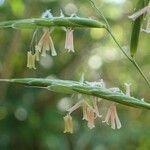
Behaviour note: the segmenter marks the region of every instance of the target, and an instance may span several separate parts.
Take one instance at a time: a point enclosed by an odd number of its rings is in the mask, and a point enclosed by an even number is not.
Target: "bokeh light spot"
[[[26,120],[27,116],[27,112],[25,108],[21,107],[18,107],[15,112],[14,114],[17,120],[18,119],[19,121],[23,121]]]
[[[100,68],[102,65],[102,61],[101,57],[97,55],[94,55],[90,57],[88,61],[88,63],[89,67],[96,70]]]

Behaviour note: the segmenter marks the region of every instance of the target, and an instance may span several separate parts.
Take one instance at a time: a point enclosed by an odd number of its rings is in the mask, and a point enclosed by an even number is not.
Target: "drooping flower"
[[[28,51],[27,54],[27,66],[29,69],[33,69],[31,68],[36,69],[35,65],[36,55],[34,53],[33,55],[31,51]]]
[[[83,116],[82,120],[87,120],[87,103],[84,101],[83,100],[82,107]]]
[[[75,52],[74,49],[73,35],[73,32],[74,30],[70,28],[65,28],[66,34],[65,48],[67,50],[69,51],[67,52]]]
[[[67,114],[64,118],[64,133],[71,133],[72,135],[73,131],[73,123],[72,118],[70,114]]]
[[[121,123],[118,116],[116,108],[116,106],[113,102],[108,109],[105,119],[103,122],[106,122],[109,126],[109,121],[111,125],[112,130],[113,129],[117,129],[115,128],[120,129],[121,127]]]
[[[147,6],[136,12],[134,14],[128,17],[134,21],[139,17],[144,14],[147,13],[148,17],[147,18],[147,22],[146,29],[142,29],[140,30],[148,33],[150,33],[150,5]]]
[[[41,38],[36,46],[35,45],[35,50],[40,52],[41,54],[41,56],[46,56],[46,51],[50,51],[51,49],[51,54],[52,56],[56,56],[57,55],[54,45],[53,41],[50,35],[50,32],[48,28],[46,28],[43,30],[44,32]]]
[[[124,84],[126,88],[126,95],[129,96],[130,96],[131,91],[130,93],[130,91],[131,83],[126,83]]]
[[[27,54],[27,67],[30,68],[36,69],[35,66],[35,61],[39,61],[40,59],[40,55],[42,56],[46,56],[46,52],[51,50],[51,54],[52,56],[56,56],[57,55],[54,45],[53,41],[50,34],[52,31],[52,29],[47,28],[46,26],[43,30],[44,33],[43,34],[39,41],[35,46],[34,48],[33,43],[35,43],[35,37],[37,37],[37,35],[38,29],[35,30],[33,34],[32,40],[31,41],[30,50]],[[43,18],[48,19],[53,17],[53,16],[50,11],[51,10],[47,10],[42,14],[41,18]]]
[[[44,33],[43,34],[38,43],[35,47],[35,50],[38,54],[38,52],[41,53],[41,56],[46,56],[46,52],[51,50],[51,54],[52,56],[56,56],[57,55],[54,45],[53,41],[50,34],[51,34],[52,30],[53,29],[49,30],[51,29],[45,27],[43,30]],[[42,15],[41,17],[44,18],[48,19],[53,17],[53,16],[50,11],[51,10],[46,10]]]
[[[95,96],[95,99],[93,101],[93,108],[96,115],[95,118],[99,117],[100,118],[103,116],[101,115],[100,115],[97,102],[98,102],[98,100]]]
[[[87,121],[87,126],[91,129],[95,127],[95,119],[98,117],[100,117],[97,106],[96,102],[93,107],[90,105],[84,100],[81,100],[77,102],[77,103],[67,110],[69,115],[80,107],[82,107],[83,114],[83,118],[82,119]]]
[[[87,114],[86,112],[87,116],[87,120],[88,124],[87,124],[90,129],[93,129],[95,126],[95,115],[93,109],[91,107],[87,107]]]
[[[82,120],[86,120],[87,122],[87,126],[91,129],[95,127],[95,120],[98,114],[97,115],[98,111],[97,113],[98,109],[97,111],[98,108],[96,108],[96,110],[84,100],[83,101],[82,106],[83,116]]]
[[[35,50],[39,52],[40,54],[41,52],[41,56],[46,56],[46,51],[50,51],[51,49],[51,54],[52,56],[56,56],[57,55],[54,45],[53,41],[51,37],[51,35],[50,35],[53,30],[45,27],[43,30],[43,34],[38,43],[35,47]],[[42,14],[42,18],[44,18],[48,19],[53,17],[53,16],[50,11],[51,10],[47,10]]]

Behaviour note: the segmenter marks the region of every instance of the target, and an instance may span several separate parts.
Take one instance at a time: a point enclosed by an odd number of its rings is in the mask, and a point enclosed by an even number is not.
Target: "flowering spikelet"
[[[127,17],[131,19],[134,21],[139,17],[145,13],[150,12],[150,5],[147,6],[136,12],[130,16]]]
[[[68,133],[67,132],[72,134],[73,132],[73,123],[72,118],[70,114],[67,114],[64,118],[64,133]]]
[[[52,18],[53,16],[50,9],[48,10],[47,10],[44,12],[43,13],[41,17],[42,18]]]
[[[50,35],[49,29],[45,28],[47,29],[44,29],[44,32],[41,38],[38,43],[35,47],[35,50],[40,52],[41,54],[41,56],[46,56],[46,51],[47,51],[51,50],[51,54],[52,56],[56,56],[57,54],[54,46],[53,41]]]
[[[36,55],[34,53],[33,55],[31,51],[28,51],[27,54],[27,66],[29,69],[33,69],[31,68],[36,69],[35,64]]]
[[[65,48],[67,50],[69,51],[67,52],[75,52],[74,49],[73,36],[73,31],[75,31],[70,28],[65,28],[66,34]]]
[[[50,32],[48,28],[44,28],[43,30],[44,32],[41,38],[38,43],[35,47],[35,49],[37,52],[38,50],[40,54],[41,52],[41,56],[46,56],[46,51],[50,51],[51,49],[51,54],[52,56],[56,56],[57,54],[54,46],[53,41],[50,35]],[[51,10],[46,10],[42,15],[41,17],[43,18],[47,18],[48,19],[53,17],[53,16],[50,11]]]
[[[37,28],[35,31],[32,38],[31,43],[31,47],[30,52],[27,53],[27,67],[30,68],[36,69],[35,66],[35,61],[39,61],[40,59],[40,55],[42,56],[46,56],[46,52],[51,50],[51,54],[52,56],[56,56],[57,55],[53,42],[52,38],[51,38],[49,29],[45,27],[43,30],[44,32],[38,43],[38,44],[35,45],[35,49],[32,48],[32,45],[36,35],[37,35]],[[48,19],[53,17],[53,16],[50,11],[51,10],[47,10],[42,14],[41,18],[46,18]]]
[[[126,95],[129,96],[130,96],[130,91],[131,83],[127,84],[129,83],[126,83],[124,84],[126,88]]]
[[[108,110],[104,121],[102,122],[106,122],[109,126],[109,119],[111,123],[111,128],[114,129],[117,127],[117,129],[120,129],[121,127],[121,123],[118,116],[116,108],[116,106],[113,102],[113,104],[111,104]]]
[[[104,88],[106,87],[105,82],[104,83],[103,79],[99,79],[101,80],[97,82],[98,81],[92,82],[84,81],[91,86],[94,86],[92,87],[96,86]]]

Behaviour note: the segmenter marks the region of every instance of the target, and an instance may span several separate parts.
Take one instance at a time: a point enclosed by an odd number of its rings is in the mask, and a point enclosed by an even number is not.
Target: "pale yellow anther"
[[[36,61],[39,61],[40,59],[40,52],[37,50],[35,50],[35,55]]]
[[[83,120],[87,120],[87,104],[83,101],[82,107],[83,115],[82,121]]]
[[[71,133],[72,135],[73,131],[73,123],[72,118],[70,114],[67,114],[64,118],[64,133]]]
[[[35,61],[36,57],[35,59],[35,54],[32,54],[30,50],[28,53],[27,51],[27,66],[29,69],[33,69],[31,68],[36,69],[35,65]]]

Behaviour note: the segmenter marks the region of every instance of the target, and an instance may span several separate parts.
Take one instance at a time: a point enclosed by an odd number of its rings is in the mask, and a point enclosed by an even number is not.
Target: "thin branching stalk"
[[[100,17],[102,17],[105,22],[107,26],[107,30],[110,34],[112,38],[118,46],[119,48],[126,57],[136,68],[146,82],[150,89],[150,82],[143,72],[142,70],[137,63],[135,59],[129,56],[128,55],[119,43],[118,41],[111,30],[111,28],[106,18],[100,10],[96,7],[95,3],[91,0],[89,0],[92,5],[92,6],[96,11]]]
[[[135,59],[129,56],[128,55],[121,46],[116,39],[112,32],[111,33],[109,29],[108,31],[115,42],[123,53],[128,59],[136,68],[140,74],[141,74],[143,78],[146,82],[150,89],[150,82],[141,69],[135,60]]]

